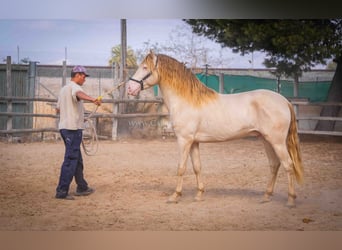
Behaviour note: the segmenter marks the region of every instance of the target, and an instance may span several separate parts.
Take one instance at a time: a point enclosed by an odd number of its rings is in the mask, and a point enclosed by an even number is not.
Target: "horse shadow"
[[[254,200],[258,202],[262,202],[262,200],[265,190],[255,189],[251,188],[229,187],[209,187],[205,189],[203,196],[204,200],[212,200],[225,198],[229,199],[230,198],[234,198],[249,199]],[[175,190],[175,186],[169,185],[165,183],[157,185],[150,183],[146,183],[139,186],[139,192],[155,192],[159,193],[163,197],[169,197]],[[183,187],[181,200],[193,200],[196,194],[197,190],[195,187]],[[287,197],[280,193],[277,193],[272,196],[272,200],[281,202],[283,200]]]
[[[258,197],[262,196],[264,192],[260,190],[253,189],[247,188],[235,188],[229,187],[231,188],[208,188],[205,193],[206,195],[210,194],[211,197],[247,197],[251,198],[254,197]]]

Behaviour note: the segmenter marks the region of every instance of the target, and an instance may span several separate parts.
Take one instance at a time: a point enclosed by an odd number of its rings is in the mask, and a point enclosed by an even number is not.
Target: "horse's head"
[[[136,96],[142,90],[150,87],[158,83],[158,75],[156,71],[157,66],[158,62],[158,56],[156,55],[151,51],[145,58],[139,66],[137,70],[133,76],[129,78],[128,85],[128,94]]]

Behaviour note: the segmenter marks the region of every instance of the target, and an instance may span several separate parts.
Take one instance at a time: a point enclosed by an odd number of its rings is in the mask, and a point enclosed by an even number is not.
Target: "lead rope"
[[[96,112],[99,106],[96,105],[96,106],[92,112],[84,119],[84,127],[82,141],[82,147],[86,155],[91,156],[95,155],[97,153],[99,144],[98,137],[94,123],[91,118]],[[112,93],[115,90],[122,86],[125,82],[121,82],[121,83],[112,88],[104,93],[104,95]],[[96,98],[100,100],[104,99],[103,98],[103,94]]]
[[[98,137],[96,132],[96,128],[94,125],[94,123],[91,118],[91,115],[95,113],[98,107],[97,105],[96,107],[92,113],[87,117],[84,120],[84,125],[82,141],[82,146],[84,151],[86,155],[91,156],[95,155],[97,153],[99,141],[98,143]]]

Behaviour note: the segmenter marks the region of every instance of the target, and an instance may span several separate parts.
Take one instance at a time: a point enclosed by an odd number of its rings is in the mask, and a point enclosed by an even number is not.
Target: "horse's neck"
[[[169,110],[170,111],[171,111],[173,107],[179,103],[180,99],[180,98],[171,88],[165,87],[168,85],[160,84],[159,85],[162,95],[163,99],[165,104]]]

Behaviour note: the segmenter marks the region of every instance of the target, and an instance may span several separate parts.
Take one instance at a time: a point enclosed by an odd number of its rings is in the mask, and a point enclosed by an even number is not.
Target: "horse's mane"
[[[184,64],[179,62],[175,59],[166,55],[158,54],[157,66],[157,70],[159,77],[159,85],[166,85],[174,90],[177,94],[185,99],[195,106],[199,106],[212,100],[217,98],[217,93],[213,90],[205,86]],[[153,59],[153,53],[146,56],[144,61],[151,70],[154,68]]]

